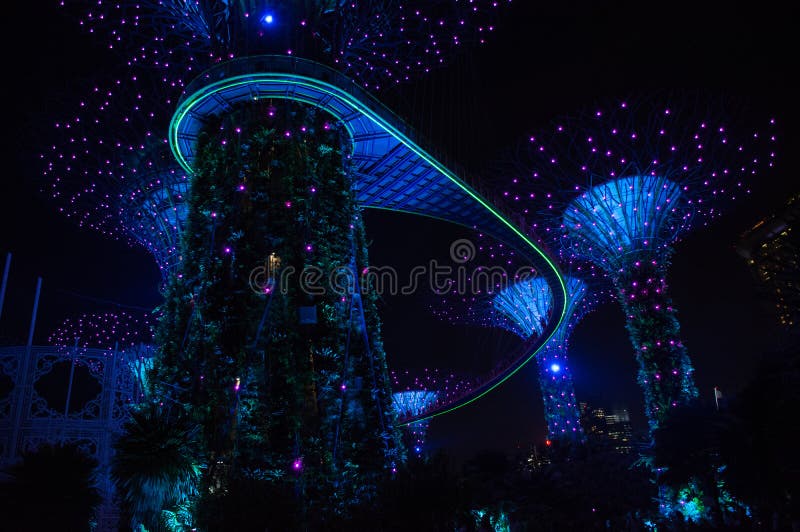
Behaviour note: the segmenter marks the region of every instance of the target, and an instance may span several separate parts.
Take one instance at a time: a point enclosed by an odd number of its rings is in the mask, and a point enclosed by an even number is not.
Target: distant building
[[[624,454],[630,453],[633,448],[633,436],[629,413],[626,408],[616,408],[609,410],[602,407],[595,407],[585,402],[580,402],[581,422],[585,433],[590,440],[598,444],[606,445],[618,452]]]
[[[534,473],[540,471],[545,466],[552,463],[547,451],[546,445],[544,449],[540,448],[534,443],[530,443],[527,450],[517,454],[516,464],[517,472],[528,478]]]
[[[600,407],[594,407],[585,402],[579,403],[581,415],[581,423],[584,429],[585,434],[593,439],[604,437],[607,435],[606,422],[606,414],[604,409]]]
[[[611,414],[606,414],[606,424],[607,436],[613,443],[614,449],[618,452],[625,454],[630,453],[633,447],[633,437],[629,414],[627,409],[614,409]]]
[[[781,213],[763,219],[743,235],[737,247],[737,252],[744,257],[756,278],[769,293],[769,298],[781,325],[788,329],[796,328],[800,322],[800,224],[800,193],[790,199]]]

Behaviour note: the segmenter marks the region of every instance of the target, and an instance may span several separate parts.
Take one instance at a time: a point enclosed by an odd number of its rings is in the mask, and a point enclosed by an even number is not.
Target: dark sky
[[[486,46],[455,61],[452,68],[385,98],[414,126],[463,165],[477,170],[506,146],[558,116],[592,104],[605,97],[621,97],[652,88],[710,88],[739,94],[776,116],[784,126],[777,169],[753,184],[753,194],[712,228],[695,232],[678,245],[669,279],[702,396],[711,397],[713,385],[730,394],[743,386],[769,341],[771,322],[743,260],[733,250],[739,235],[765,214],[775,211],[800,184],[790,165],[800,143],[793,127],[798,112],[790,93],[789,78],[793,65],[788,9],[753,3],[748,9],[736,9],[732,3],[648,2],[536,2],[518,0]],[[36,337],[42,343],[55,323],[78,312],[113,308],[110,302],[145,308],[158,304],[158,272],[146,252],[77,228],[56,212],[46,196],[39,193],[41,166],[36,154],[45,150],[53,121],[72,110],[64,104],[86,93],[109,60],[99,44],[52,8],[38,3],[14,3],[12,22],[24,30],[19,38],[4,32],[5,171],[0,179],[0,253],[14,253],[8,292],[0,324],[0,336],[6,341],[25,342],[37,275],[45,278]],[[498,356],[508,343],[498,333],[467,331],[436,322],[428,312],[429,294],[384,300],[385,343],[392,367],[479,368],[488,356]],[[432,421],[430,444],[449,448],[459,458],[483,447],[509,449],[520,443],[542,439],[544,431],[534,372],[525,370],[477,404]],[[619,309],[610,303],[585,319],[573,336],[571,357],[578,396],[604,406],[627,405],[639,427],[643,425],[640,392],[634,382],[635,366]],[[367,214],[372,263],[407,268],[447,254],[450,241],[469,234],[440,222],[384,213]]]

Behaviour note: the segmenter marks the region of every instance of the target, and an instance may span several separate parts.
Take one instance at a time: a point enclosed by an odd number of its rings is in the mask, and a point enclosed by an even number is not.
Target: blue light
[[[568,275],[564,277],[567,292],[565,319],[548,344],[537,356],[537,367],[549,436],[553,439],[570,438],[582,439],[582,433],[577,429],[570,431],[561,427],[579,426],[579,412],[574,401],[563,401],[562,398],[575,398],[575,391],[569,366],[560,367],[562,360],[566,365],[568,340],[574,325],[580,321],[585,314],[588,303],[581,305],[587,294],[587,284],[578,278]],[[544,278],[521,280],[501,290],[491,299],[492,324],[506,329],[525,339],[541,334],[553,303],[552,291]]]
[[[591,188],[570,202],[563,215],[563,222],[569,233],[576,238],[576,243],[587,256],[594,256],[592,250],[601,251],[615,270],[622,266],[629,252],[650,247],[661,241],[674,241],[676,230],[687,229],[689,222],[681,209],[682,192],[678,184],[662,176],[652,175],[637,175],[613,180]]]
[[[439,394],[435,391],[425,390],[410,390],[406,391],[393,393],[393,405],[397,415],[406,417],[420,414],[436,402]],[[416,455],[421,455],[422,447],[430,419],[424,419],[406,425],[407,436],[410,440],[408,443],[410,449],[413,442],[413,450]]]
[[[505,288],[492,299],[492,306],[498,314],[498,325],[523,338],[528,338],[539,334],[543,331],[547,316],[553,301],[552,292],[546,279],[539,277],[535,279],[521,281]]]
[[[270,25],[274,22],[274,18],[272,14],[268,13],[263,16],[261,20],[265,24]]]

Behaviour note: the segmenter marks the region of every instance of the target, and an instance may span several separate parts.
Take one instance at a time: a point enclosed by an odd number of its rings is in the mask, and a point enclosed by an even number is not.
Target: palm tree
[[[123,500],[123,509],[130,517],[133,530],[143,526],[148,531],[162,530],[166,512],[170,512],[179,506],[187,504],[197,492],[197,487],[200,476],[200,469],[196,461],[198,427],[193,425],[183,413],[171,413],[165,408],[156,404],[147,404],[131,412],[131,416],[124,426],[125,431],[114,444],[115,454],[112,459],[111,470],[112,479]]]
[[[44,445],[24,455],[21,461],[7,469],[8,480],[0,484],[0,497],[3,519],[2,528],[10,532],[36,530],[89,531],[95,507],[103,500],[95,483],[95,470],[98,462],[86,454],[75,445]]]

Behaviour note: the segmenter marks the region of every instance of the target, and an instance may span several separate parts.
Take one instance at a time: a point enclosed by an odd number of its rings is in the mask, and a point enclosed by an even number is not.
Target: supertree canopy
[[[52,331],[48,338],[49,343],[60,346],[88,348],[115,349],[122,350],[142,344],[148,344],[152,342],[152,331],[153,323],[148,314],[117,311],[118,312],[85,313],[75,318],[68,318]]]
[[[661,98],[649,97],[637,102],[622,102],[609,109],[601,109],[562,120],[547,134],[532,136],[515,158],[520,163],[505,195],[521,205],[524,212],[544,214],[567,253],[593,262],[605,271],[615,287],[627,321],[627,327],[639,364],[638,380],[645,393],[645,408],[651,430],[656,428],[671,408],[685,403],[697,395],[687,350],[681,342],[676,310],[668,293],[666,277],[673,246],[696,223],[706,223],[720,213],[719,204],[723,199],[734,199],[749,192],[747,183],[758,171],[773,166],[774,119],[748,125],[753,116],[727,99],[675,93]]]
[[[423,417],[431,410],[444,405],[452,404],[453,400],[469,392],[470,388],[469,379],[453,372],[441,372],[437,369],[425,368],[419,371],[412,371],[408,369],[397,371],[391,369],[390,373],[394,395],[401,392],[425,393],[426,400],[416,402],[415,408],[395,408],[399,421],[405,423],[409,420]]]
[[[121,223],[126,232],[153,255],[165,280],[169,278],[181,265],[181,241],[186,220],[189,182],[185,172],[175,163],[167,144],[160,140],[155,140],[145,148],[135,168],[136,176],[128,182],[118,199],[120,203],[119,212]]]
[[[63,213],[81,226],[90,228],[112,238],[120,239],[145,248],[154,258],[161,272],[164,284],[181,261],[180,241],[186,218],[189,181],[187,174],[174,160],[164,133],[170,112],[170,102],[152,103],[143,96],[156,89],[151,80],[134,74],[127,74],[111,81],[106,87],[95,86],[79,103],[79,112],[55,124],[56,131],[62,137],[60,143],[51,145],[50,150],[41,156],[45,164],[44,174],[50,180],[49,192]]]
[[[432,418],[425,415],[438,407],[452,403],[453,399],[461,396],[469,391],[470,386],[466,379],[452,372],[446,373],[441,372],[437,369],[425,368],[419,371],[404,370],[400,371],[391,370],[393,406],[399,422],[404,423],[404,442],[408,450],[412,451],[414,456],[422,457],[425,447],[425,437]]]
[[[409,417],[414,417],[419,415],[437,401],[437,391],[423,390],[407,390],[393,393],[393,405],[399,417],[405,415]],[[413,450],[414,454],[418,456],[422,454],[425,441],[425,436],[430,422],[430,418],[408,423],[405,428],[408,436],[407,447]]]
[[[339,0],[314,0],[290,2],[278,2],[267,0],[213,0],[200,2],[183,0],[144,0],[136,2],[104,2],[66,1],[61,3],[77,15],[81,25],[91,32],[105,35],[109,48],[125,50],[129,64],[153,66],[166,72],[170,83],[181,85],[192,75],[220,61],[261,54],[293,55],[326,63],[372,90],[401,83],[446,64],[449,58],[466,46],[483,43],[495,28],[494,21],[508,0],[369,0],[356,2]]]
[[[79,25],[122,53],[129,70],[104,87],[96,86],[75,115],[56,124],[63,140],[53,144],[45,159],[54,197],[61,201],[60,209],[80,224],[144,245],[154,256],[165,277],[181,259],[176,255],[185,213],[176,215],[186,198],[186,173],[157,144],[166,142],[168,121],[187,82],[205,69],[222,61],[270,52],[319,60],[377,90],[382,84],[396,84],[445,64],[447,59],[469,44],[481,44],[494,28],[493,21],[510,1],[400,2],[381,0],[354,3],[326,0],[304,2],[236,1],[217,0],[200,2],[179,0],[131,2],[92,2],[63,0],[60,5],[79,20]]]

